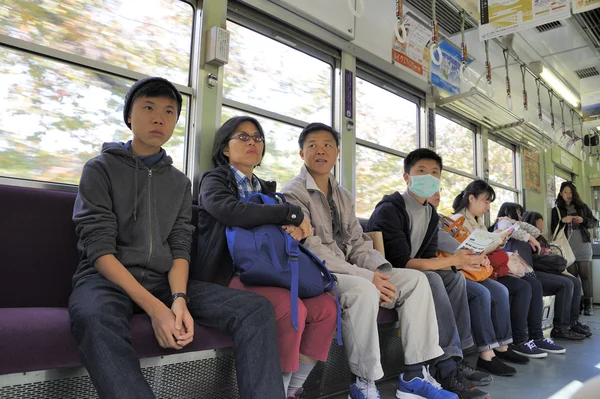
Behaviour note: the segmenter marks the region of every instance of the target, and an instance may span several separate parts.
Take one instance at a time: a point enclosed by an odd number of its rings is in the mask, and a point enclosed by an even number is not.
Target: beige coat
[[[300,173],[283,186],[282,191],[287,201],[299,205],[302,209],[305,218],[308,218],[313,228],[313,235],[307,238],[304,245],[322,259],[330,270],[335,273],[361,276],[372,282],[375,269],[385,271],[391,270],[391,266],[381,254],[373,248],[373,243],[364,232],[356,216],[353,196],[339,184],[331,174],[329,178],[332,189],[332,196],[340,214],[341,229],[343,240],[339,247],[333,237],[332,222],[329,205],[326,196],[318,187],[313,178],[303,165]],[[340,246],[345,250],[340,250]]]

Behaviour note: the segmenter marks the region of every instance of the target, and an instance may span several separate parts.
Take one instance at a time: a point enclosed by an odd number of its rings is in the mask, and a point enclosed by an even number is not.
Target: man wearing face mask
[[[493,380],[489,374],[475,370],[463,360],[462,350],[473,345],[465,277],[456,268],[479,268],[485,255],[475,255],[470,251],[458,251],[455,255],[445,258],[436,258],[437,248],[439,218],[434,208],[427,202],[427,198],[439,192],[441,175],[443,167],[441,157],[431,150],[425,149],[418,149],[408,154],[404,161],[404,179],[407,184],[407,189],[402,195],[398,192],[385,196],[377,205],[367,224],[367,231],[381,231],[383,235],[386,258],[395,269],[412,269],[424,272],[429,280],[436,310],[440,339],[439,343],[445,354],[438,359],[436,379],[441,382],[444,389],[458,393],[461,398],[483,398],[488,395],[476,389],[472,385],[487,385]]]

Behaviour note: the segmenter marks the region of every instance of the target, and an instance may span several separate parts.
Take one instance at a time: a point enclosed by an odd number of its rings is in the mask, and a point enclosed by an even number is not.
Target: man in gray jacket
[[[442,389],[429,374],[427,364],[445,354],[439,345],[438,326],[430,287],[424,274],[414,270],[404,269],[394,269],[378,251],[374,249],[371,241],[364,233],[355,214],[354,201],[350,193],[341,187],[331,173],[339,153],[339,134],[329,126],[315,122],[304,129],[299,137],[300,155],[305,163],[300,173],[284,186],[282,191],[288,201],[300,205],[305,217],[310,220],[314,233],[304,241],[306,246],[324,261],[337,278],[343,314],[342,326],[346,350],[351,371],[358,377],[350,389],[350,399],[380,399],[374,381],[383,377],[377,327],[377,316],[380,306],[398,310],[406,368],[399,379],[396,398],[422,397],[434,399],[458,398],[455,394]]]

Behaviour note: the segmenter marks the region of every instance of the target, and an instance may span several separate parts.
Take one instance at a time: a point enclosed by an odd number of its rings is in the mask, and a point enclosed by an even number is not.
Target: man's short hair
[[[300,134],[298,142],[300,149],[302,149],[307,136],[311,133],[318,131],[325,131],[330,132],[334,139],[335,139],[336,145],[339,148],[340,135],[337,131],[328,125],[321,123],[311,123],[305,127]]]
[[[415,164],[421,160],[427,159],[435,161],[438,165],[441,171],[443,167],[442,159],[437,153],[431,150],[424,148],[420,148],[409,153],[404,160],[404,169],[405,173],[410,174],[410,170]]]

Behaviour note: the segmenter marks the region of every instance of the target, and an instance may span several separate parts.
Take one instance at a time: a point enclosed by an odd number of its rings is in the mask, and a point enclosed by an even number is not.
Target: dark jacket
[[[381,231],[383,235],[385,255],[387,260],[396,268],[404,268],[411,258],[410,256],[412,249],[410,239],[410,221],[409,216],[406,210],[404,199],[400,193],[396,192],[390,195],[386,195],[377,205],[367,224],[366,231]],[[425,237],[422,244],[414,258],[434,258],[437,254],[437,244],[439,217],[435,209],[430,204],[426,204],[432,207],[432,214]]]
[[[149,289],[166,280],[174,259],[181,258],[190,261],[191,250],[194,227],[191,223],[192,208],[191,183],[183,173],[172,166],[172,159],[165,154],[159,162],[149,169],[131,152],[120,143],[104,143],[101,154],[87,162],[83,169],[73,213],[73,218],[79,240],[77,245],[80,258],[78,267],[73,278],[73,284],[86,275],[98,273],[94,266],[97,258],[112,253],[144,287]]]
[[[597,227],[598,221],[593,215],[591,210],[585,203],[582,207],[575,207],[578,216],[583,218],[582,228],[580,229],[583,241],[584,242],[591,242],[591,236],[588,229]],[[565,234],[568,236],[569,232],[567,228],[568,224],[562,222],[559,218],[557,209],[555,206],[552,210],[550,237],[550,241],[554,239],[554,233],[559,222],[561,227],[565,230]],[[561,219],[567,216],[567,209],[564,207],[560,207]]]
[[[227,227],[240,227],[248,229],[265,224],[290,225],[300,225],[304,217],[299,206],[287,203],[274,205],[267,205],[255,203],[240,203],[238,188],[235,176],[229,165],[223,165],[203,174],[200,183],[198,206],[198,243],[196,259],[190,271],[190,278],[227,286],[234,272],[233,263],[228,249],[225,231]],[[263,193],[268,194],[275,192],[276,182],[267,182],[259,179]]]

